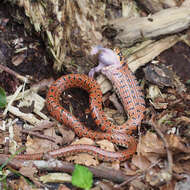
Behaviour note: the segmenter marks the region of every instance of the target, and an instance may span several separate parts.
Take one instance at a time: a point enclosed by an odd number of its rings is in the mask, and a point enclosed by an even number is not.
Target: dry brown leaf
[[[92,190],[113,190],[114,188],[114,184],[112,182],[108,181],[99,181],[98,183],[97,181],[97,185],[94,189],[93,187]]]
[[[177,119],[178,122],[183,122],[190,123],[190,118],[189,118],[185,116],[182,116],[178,118]]]
[[[31,180],[38,186],[42,185],[41,184],[37,179],[37,178],[34,177],[35,175],[38,171],[36,168],[36,166],[35,168],[32,162],[26,166],[20,168],[19,171],[21,174],[27,177]]]
[[[37,172],[38,172],[36,168],[36,166],[35,168],[32,162],[30,162],[32,163],[28,165],[20,168],[19,172],[23,175],[29,177],[31,180]]]
[[[97,166],[99,163],[99,161],[93,156],[86,153],[82,153],[72,156],[70,156],[65,159],[68,161],[74,161],[74,163],[88,166]]]
[[[132,164],[128,162],[124,163],[124,168],[125,166],[124,172],[125,170],[125,175],[133,176],[137,174],[137,172],[136,168],[137,170],[136,166],[135,166]]]
[[[174,164],[173,166],[173,170],[177,173],[179,174],[184,173],[188,173],[190,170],[190,160],[186,160],[188,161],[182,161]]]
[[[17,125],[16,122],[13,126],[13,132],[14,130],[13,134],[14,132],[14,137],[13,137],[16,142],[18,143],[22,143],[22,137],[21,139],[22,135],[21,130],[22,130],[21,125]]]
[[[156,169],[152,168],[146,173],[146,181],[149,182],[150,185],[158,187],[162,185],[170,182],[172,178],[172,177],[171,173],[166,169],[167,170],[163,170],[165,169],[157,171]]]
[[[134,190],[138,189],[139,190],[143,189],[145,189],[143,190],[148,189],[148,185],[143,183],[143,182],[138,179],[136,179],[132,181],[131,184],[132,186],[133,184]]]
[[[44,131],[42,130],[47,129],[53,127],[56,123],[57,122],[53,122],[48,120],[44,120],[40,121],[37,125],[34,125],[36,126],[30,129],[32,131]]]
[[[70,144],[73,140],[75,136],[74,130],[73,132],[72,130],[67,128],[62,125],[58,125],[60,124],[57,125],[60,133],[61,133],[62,137],[63,144]]]
[[[12,61],[13,65],[17,66],[21,64],[24,60],[26,57],[26,55],[24,54],[17,54],[19,55],[15,55],[12,59]]]
[[[138,152],[143,154],[144,153],[152,153],[165,154],[165,151],[163,143],[157,136],[156,134],[151,132],[147,132],[146,135],[141,138],[141,142],[139,143],[137,148]]]
[[[108,151],[112,151],[115,152],[115,151],[113,143],[109,142],[111,141],[105,140],[101,140],[96,142],[100,147],[100,148]]]
[[[57,147],[59,146],[55,143],[49,140],[44,139],[35,137],[31,138],[29,135],[27,138],[26,146],[26,150],[27,154],[31,154],[36,153],[45,152],[59,148]],[[54,128],[50,128],[52,129],[46,129],[52,131],[47,133],[50,134],[53,136],[54,132],[55,134]]]
[[[21,190],[32,190],[33,189],[31,185],[28,184],[26,180],[25,180],[23,176],[21,176],[19,180],[18,189]]]
[[[55,128],[51,127],[53,128],[49,128],[45,130],[44,131],[44,135],[46,135],[54,138],[55,139],[55,143],[58,144],[63,144],[63,138],[62,137],[57,135],[55,131]]]
[[[149,168],[151,164],[149,161],[149,160],[146,159],[146,157],[139,155],[133,155],[132,162],[135,166],[144,171],[145,170]]]
[[[138,143],[137,148],[137,152],[143,156],[145,156],[151,163],[155,163],[161,155],[161,156],[166,153],[163,143],[157,136],[156,134],[151,132],[147,132],[145,136],[142,137],[140,142]]]
[[[187,147],[186,147],[184,143],[185,143],[183,139],[179,136],[172,134],[171,135],[167,135],[166,138],[168,142],[170,149],[177,150],[187,153],[190,153],[190,149]]]
[[[166,109],[168,104],[165,99],[166,95],[161,93],[160,88],[159,90],[158,86],[154,85],[151,85],[147,91],[147,98],[151,99],[149,100],[152,105],[153,105],[155,109]]]
[[[58,190],[70,190],[70,188],[69,188],[65,185],[64,184],[60,184],[58,188]]]
[[[120,125],[124,123],[125,122],[125,118],[123,114],[118,112],[118,111],[113,109],[107,108],[105,108],[104,111],[107,117],[112,121],[114,120],[118,125]]]
[[[95,145],[95,144],[93,140],[89,138],[84,137],[80,139],[73,142],[72,145],[77,144],[82,144]]]
[[[169,181],[171,182],[159,187],[160,189],[161,190],[174,190],[175,188],[176,181],[175,180],[171,180],[173,181]]]

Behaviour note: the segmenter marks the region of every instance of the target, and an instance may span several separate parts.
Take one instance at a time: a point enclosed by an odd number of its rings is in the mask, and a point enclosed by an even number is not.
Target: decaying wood
[[[151,61],[159,55],[164,51],[170,48],[174,45],[179,41],[182,39],[177,36],[178,35],[174,35],[162,39],[158,41],[154,41],[141,49],[137,51],[128,57],[127,60],[128,64],[130,69],[134,72],[140,67],[145,65],[147,63]]]
[[[181,7],[166,8],[175,5],[175,0],[160,1],[156,0],[152,1],[148,0],[140,1],[145,5],[155,7],[160,3],[159,9],[160,11],[152,15],[145,17],[135,17],[134,15],[126,14],[125,11],[132,10],[130,1],[126,1],[129,5],[129,10],[126,4],[122,2],[122,17],[118,19],[108,21],[108,19],[114,17],[106,17],[106,2],[96,2],[94,1],[90,2],[86,0],[76,1],[70,1],[52,0],[42,1],[20,0],[16,1],[8,0],[12,3],[16,4],[24,9],[25,13],[29,18],[35,29],[43,37],[49,51],[53,55],[54,61],[54,68],[60,71],[63,65],[71,72],[77,72],[84,73],[88,72],[90,68],[94,66],[94,63],[86,61],[82,62],[77,60],[77,62],[73,68],[71,65],[70,53],[80,57],[85,57],[85,55],[89,55],[90,48],[95,45],[110,46],[110,42],[102,34],[104,26],[108,23],[108,26],[116,31],[116,36],[113,41],[116,45],[129,47],[138,41],[143,41],[157,37],[178,32],[188,28],[190,24],[189,0],[185,0]],[[51,10],[47,8],[51,6]],[[113,12],[109,14],[115,15]],[[160,9],[165,8],[164,11]]]
[[[65,61],[68,52],[72,52],[72,54],[76,54],[80,56],[84,55],[89,52],[89,48],[93,45],[102,41],[102,35],[100,32],[101,23],[104,23],[105,17],[104,13],[105,9],[104,3],[93,1],[82,0],[78,1],[71,1],[53,0],[41,1],[21,0],[15,1],[9,0],[11,4],[15,4],[24,9],[26,15],[30,20],[36,32],[41,34],[42,38],[46,41],[46,45],[54,59],[54,69],[60,71],[64,64],[67,68],[67,64],[70,60],[66,62]],[[23,23],[27,22],[23,17]]]
[[[169,34],[173,34],[182,31],[186,29],[190,26],[190,7],[184,6],[180,7],[176,7],[162,10],[161,11],[149,16],[145,17],[126,19],[128,18],[121,18],[113,20],[108,22],[108,28],[115,30],[117,34],[115,38],[114,39],[114,43],[116,44],[120,44],[124,45],[128,47],[132,45],[136,42],[144,41],[146,39],[150,39],[161,36]]]

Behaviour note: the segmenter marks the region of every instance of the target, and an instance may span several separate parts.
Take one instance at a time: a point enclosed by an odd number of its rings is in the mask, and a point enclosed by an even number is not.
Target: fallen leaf
[[[115,151],[113,143],[109,142],[111,141],[105,140],[101,140],[96,142],[100,147],[100,148],[108,151],[112,151],[115,152]]]
[[[51,150],[58,149],[59,147],[56,143],[49,140],[44,139],[36,137],[31,138],[29,135],[27,138],[26,146],[26,150],[27,154],[31,154],[35,153],[46,152]],[[55,133],[54,128],[51,128],[46,130],[50,130],[49,132],[45,132],[46,136],[48,134],[50,134],[50,136],[54,136]]]
[[[84,137],[80,139],[73,142],[72,145],[77,144],[82,144],[95,145],[95,144],[93,140],[89,138]]]
[[[190,160],[184,161],[186,160],[180,160],[182,161],[173,164],[173,171],[174,171],[179,174],[184,173],[188,173],[190,170]]]
[[[99,190],[97,189],[104,190],[113,190],[114,188],[114,184],[112,182],[108,181],[98,181],[100,182],[96,183],[98,186],[94,188],[91,189],[94,190]]]
[[[159,90],[158,86],[154,85],[151,85],[147,91],[147,98],[151,99],[149,100],[152,105],[153,105],[155,109],[166,109],[168,104],[165,99],[166,95],[161,93],[160,88]]]
[[[36,125],[34,125],[36,126],[30,129],[32,131],[44,131],[42,130],[47,129],[55,126],[56,122],[54,122],[47,120],[43,120],[40,122]]]
[[[63,144],[69,144],[74,140],[75,134],[73,130],[72,132],[72,130],[67,128],[62,125],[58,124],[58,126],[57,124],[60,134],[61,132]]]
[[[142,154],[141,155],[146,157],[151,163],[155,163],[158,159],[159,158],[165,154],[166,152],[162,140],[158,138],[156,134],[148,131],[145,136],[142,137],[140,142],[139,142],[137,146],[137,150],[138,154]]]
[[[143,171],[144,171],[150,167],[151,163],[150,164],[149,160],[146,159],[146,157],[139,155],[133,155],[132,160],[132,164],[133,164],[137,167]]]
[[[148,189],[148,185],[144,183],[141,181],[139,180],[141,179],[136,179],[132,180],[131,184],[134,188],[135,189],[133,190],[138,189],[138,190],[145,189],[143,190]]]
[[[20,168],[19,171],[21,174],[27,177],[34,182],[37,186],[41,186],[41,184],[36,177],[34,177],[35,175],[38,171],[32,162],[27,165]]]
[[[168,183],[159,187],[160,190],[175,190],[173,189],[177,190],[175,188],[176,180],[172,179],[174,180],[172,180]],[[181,189],[180,188],[180,190],[181,190]]]
[[[56,134],[55,130],[56,129],[52,127],[44,130],[44,135],[46,135],[54,138],[55,139],[55,143],[58,144],[63,144],[63,138],[60,136]]]
[[[186,142],[179,136],[172,134],[171,135],[167,135],[166,138],[170,148],[171,149],[174,151],[175,150],[181,151],[186,153],[190,153],[190,151],[189,147],[184,144],[188,144],[188,142],[184,143]]]
[[[21,64],[24,60],[26,57],[26,55],[24,54],[17,54],[19,55],[15,55],[12,59],[12,61],[13,65],[17,66]]]
[[[26,166],[20,168],[19,172],[23,175],[30,178],[31,180],[37,172],[38,172],[36,168],[36,166],[35,168],[31,162],[30,164],[29,164]]]
[[[163,170],[156,171],[158,170],[151,168],[153,169],[151,169],[146,173],[146,177],[145,177],[147,182],[151,185],[157,187],[158,187],[170,182],[172,178],[172,177],[171,173],[167,170],[163,169]]]
[[[148,131],[145,136],[144,135],[141,139],[141,141],[142,142],[138,143],[138,152],[143,153],[141,154],[146,153],[154,153],[163,154],[161,155],[165,154],[165,151],[164,146],[162,140],[158,138],[158,136],[154,133]]]
[[[18,189],[21,190],[32,190],[32,188],[33,190],[32,185],[29,185],[26,180],[22,175],[19,179]],[[15,187],[14,186],[14,188],[15,188]]]
[[[73,156],[70,156],[65,159],[68,161],[74,161],[75,164],[78,164],[88,166],[97,166],[99,163],[97,159],[94,159],[96,158],[92,155],[85,153],[81,153]]]
[[[104,111],[106,115],[109,119],[110,121],[114,122],[118,125],[122,125],[125,121],[125,117],[124,116],[121,112],[120,114],[119,111],[114,109],[106,108],[105,107]]]
[[[66,186],[67,185],[61,184],[60,184],[58,188],[58,190],[72,190]]]
[[[13,126],[14,135],[13,139],[17,142],[18,145],[22,145],[22,137],[21,139],[22,135],[22,131],[21,133],[22,127],[21,125],[17,125],[16,122]]]

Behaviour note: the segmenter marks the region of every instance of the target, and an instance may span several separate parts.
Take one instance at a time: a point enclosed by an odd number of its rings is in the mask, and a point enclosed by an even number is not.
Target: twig
[[[130,182],[136,179],[142,178],[146,175],[144,174],[140,174],[142,175],[137,174],[139,175],[131,176],[129,178],[119,185],[114,186],[117,188],[115,189],[120,189],[124,186],[128,184]]]
[[[23,85],[19,86],[21,87],[18,87],[16,91],[12,97],[12,98],[9,102],[6,108],[3,113],[3,116],[7,116],[6,115],[10,108],[12,104],[15,100],[18,95],[22,89],[23,87]]]
[[[43,135],[36,132],[30,130],[22,129],[21,132],[25,133],[38,137],[49,140],[53,142],[56,142],[56,138],[46,135]]]
[[[74,169],[74,164],[73,164],[69,162],[65,162],[57,160],[51,160],[47,161],[41,160],[28,160],[26,161],[24,160],[13,159],[9,161],[7,165],[9,165],[12,167],[16,169],[19,169],[24,166],[26,167],[27,165],[32,163],[38,170],[46,171],[63,172],[72,173]],[[97,177],[107,179],[115,182],[120,183],[127,180],[131,179],[131,176],[129,176],[125,175],[122,171],[103,167],[99,168],[101,167],[96,168],[94,167],[88,167],[89,170],[93,173],[94,177]],[[8,157],[7,155],[0,154],[0,164],[2,164],[7,161]]]
[[[160,137],[164,144],[166,149],[168,162],[168,171],[172,176],[172,172],[173,160],[171,151],[169,149],[169,145],[163,134],[157,126],[155,122],[155,114],[153,114],[151,119],[150,123],[153,127],[154,129]]]
[[[157,161],[149,166],[146,170],[147,171],[142,172],[142,173],[135,176],[132,176],[128,179],[119,185],[116,185],[117,190],[118,189],[122,189],[121,188],[126,185],[130,182],[136,179],[144,178],[146,173],[152,168],[160,162],[160,160],[157,160]]]
[[[0,69],[14,76],[20,80],[25,83],[29,83],[29,78],[23,76],[17,73],[11,69],[7,67],[2,65],[1,63],[0,65]]]

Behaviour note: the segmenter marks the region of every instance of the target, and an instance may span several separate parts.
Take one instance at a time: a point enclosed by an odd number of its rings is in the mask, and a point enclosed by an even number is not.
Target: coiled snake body
[[[94,79],[82,74],[71,74],[63,76],[55,81],[51,86],[46,97],[47,103],[47,107],[51,115],[64,124],[69,127],[72,128],[79,137],[88,137],[95,140],[106,139],[116,144],[127,147],[125,150],[116,152],[107,151],[94,146],[81,144],[82,145],[71,145],[55,150],[47,152],[48,154],[54,157],[72,155],[81,152],[87,152],[96,156],[98,159],[108,161],[114,161],[118,160],[123,161],[129,158],[136,150],[136,140],[130,135],[140,124],[144,116],[145,104],[143,95],[136,79],[118,52],[117,51],[119,61],[115,64],[104,64],[104,61],[101,62],[101,58],[104,57],[104,53],[108,50],[112,53],[115,53],[111,50],[104,48],[99,48],[98,50],[100,54],[100,65],[98,68],[112,83],[122,103],[125,110],[128,114],[129,119],[121,126],[115,126],[107,119],[102,109],[102,94],[99,86]],[[89,101],[91,112],[95,122],[102,131],[95,131],[88,128],[83,124],[79,120],[60,105],[59,98],[63,91],[70,88],[73,88],[78,87],[86,90],[89,94]],[[43,153],[18,155],[15,158],[26,159],[42,159]],[[98,70],[94,69],[91,73],[91,76]]]

